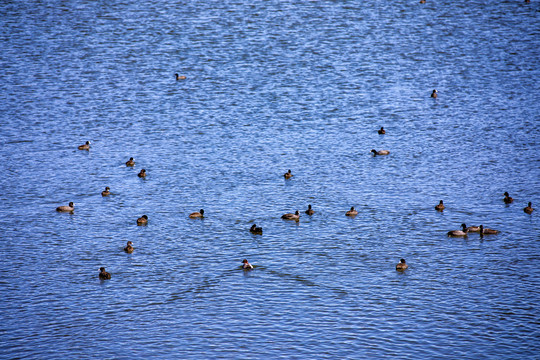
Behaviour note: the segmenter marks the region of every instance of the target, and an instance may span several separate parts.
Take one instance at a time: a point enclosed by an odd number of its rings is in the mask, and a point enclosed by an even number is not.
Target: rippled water
[[[384,358],[394,356],[413,358],[538,358],[539,336],[540,133],[540,7],[538,1],[462,1],[394,2],[326,1],[302,2],[274,1],[148,1],[142,3],[79,1],[4,2],[0,4],[0,186],[0,358],[248,358],[261,359]],[[445,236],[463,222],[502,230],[499,235],[458,239]],[[316,212],[311,218],[303,214],[299,223],[280,220],[282,213],[305,210],[310,203]],[[75,202],[74,214],[55,213],[56,206]],[[100,282],[97,276],[100,265],[112,273],[112,280]],[[403,256],[410,265],[406,273],[395,272],[395,265]],[[247,229],[254,223],[264,228],[264,236],[251,235]],[[187,219],[189,212],[205,209],[204,220]],[[372,157],[370,149],[389,149],[389,157]],[[136,252],[127,255],[122,249],[128,239],[134,242]],[[256,267],[247,273],[239,268],[244,257]],[[528,216],[522,210],[530,200],[539,210]],[[448,208],[441,214],[432,209],[442,198]],[[138,227],[135,220],[147,213],[149,226]],[[353,205],[360,213],[353,219],[343,215]],[[506,190],[516,199],[512,205],[501,201]],[[281,175],[290,168],[295,176],[287,182]],[[148,171],[145,181],[135,176],[142,167]],[[105,186],[111,187],[112,197],[100,197]],[[132,156],[137,161],[133,169],[123,164]],[[89,139],[91,151],[76,150]],[[429,97],[434,88],[440,92],[437,100]],[[188,77],[175,82],[174,72]],[[388,134],[376,134],[381,125]]]

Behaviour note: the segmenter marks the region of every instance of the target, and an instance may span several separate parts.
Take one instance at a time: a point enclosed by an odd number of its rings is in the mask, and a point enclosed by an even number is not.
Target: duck
[[[312,209],[312,205],[310,204],[309,203],[308,208],[305,212],[305,214],[309,215],[310,216],[314,214],[314,210]]]
[[[56,211],[59,212],[73,212],[74,210],[74,204],[73,202],[69,202],[68,206],[60,206],[56,208]]]
[[[189,218],[203,218],[204,216],[204,210],[202,209],[200,209],[199,212],[194,212],[189,215]]]
[[[82,150],[89,150],[90,148],[90,143],[91,145],[90,141],[86,141],[86,143],[77,147],[79,148],[77,149]]]
[[[126,166],[130,166],[131,167],[135,165],[134,159],[135,158],[131,157],[130,158],[126,163],[125,162]]]
[[[482,227],[484,226],[482,225],[480,225],[480,233],[481,235],[488,234],[496,234],[500,233],[500,231],[492,229]]]
[[[373,156],[380,155],[386,155],[390,154],[390,151],[388,150],[380,150],[378,151],[374,149],[371,150],[371,152],[375,155]]]
[[[287,220],[292,220],[299,221],[300,215],[298,210],[296,210],[294,214],[290,213],[287,213],[281,216],[282,219]]]
[[[437,96],[438,92],[435,88],[431,94],[432,99],[433,98],[437,98]]]
[[[134,244],[130,241],[127,241],[127,245],[124,247],[124,251],[127,253],[132,253],[134,251],[134,247],[132,245]]]
[[[182,75],[181,77],[178,73],[175,73],[175,77],[177,81],[180,80],[185,80],[186,78],[187,77]]]
[[[528,206],[523,209],[524,212],[528,214],[532,214],[532,213],[534,210],[534,208],[532,208],[532,203],[530,202],[528,202]]]
[[[506,192],[502,195],[506,196],[503,198],[504,203],[509,204],[513,202],[515,200],[511,197],[510,197],[508,192]]]
[[[444,203],[443,205],[443,200],[440,200],[439,204],[435,206],[435,210],[439,211],[443,211],[445,208]]]
[[[146,176],[146,171],[145,169],[141,169],[139,173],[138,172],[138,177],[143,178],[147,177]]]
[[[408,268],[408,266],[405,259],[400,259],[400,261],[396,266],[396,270],[401,271],[402,271]]]
[[[481,228],[478,226],[471,226],[467,227],[467,232],[480,232]]]
[[[291,172],[290,168],[284,175],[283,175],[285,179],[289,179],[294,175]]]
[[[382,126],[379,131],[378,129],[378,134],[385,134],[386,132],[384,128]]]
[[[101,192],[101,194],[103,197],[111,195],[110,194],[110,189],[109,187],[105,187],[105,190]]]
[[[147,225],[148,221],[148,216],[146,215],[142,215],[141,217],[137,219],[137,225],[141,226],[143,225]]]
[[[108,272],[106,272],[104,267],[100,267],[99,279],[102,280],[107,280],[111,279],[111,274]]]
[[[262,235],[263,231],[262,227],[257,227],[256,224],[253,224],[250,229],[250,232],[254,234],[257,234]]]
[[[461,224],[462,230],[456,230],[450,231],[446,234],[449,236],[454,237],[463,237],[467,236],[467,229],[466,224]]]
[[[425,4],[426,2],[426,0],[420,0],[420,2],[418,3]]]
[[[350,207],[352,208],[348,211],[347,211],[345,215],[348,216],[355,216],[359,213],[358,212],[354,207]]]
[[[253,268],[253,266],[249,263],[247,259],[243,259],[242,263],[243,263],[242,265],[243,269],[248,270],[254,269]]]

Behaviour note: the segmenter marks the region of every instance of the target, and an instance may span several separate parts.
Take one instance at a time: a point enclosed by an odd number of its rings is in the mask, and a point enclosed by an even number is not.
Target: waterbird
[[[187,77],[183,75],[181,76],[177,73],[175,73],[175,77],[177,81],[180,80],[185,80],[186,78]]]
[[[134,166],[135,164],[134,159],[133,157],[129,157],[131,158],[125,163],[127,167],[128,166]]]
[[[439,211],[443,211],[445,208],[444,203],[443,205],[443,200],[440,200],[439,204],[435,206],[435,210]]]
[[[431,94],[432,99],[433,98],[437,98],[437,96],[438,92],[435,88]]]
[[[380,150],[378,151],[374,149],[371,150],[371,152],[375,155],[373,156],[382,155],[386,155],[390,154],[390,151],[388,150]]]
[[[401,271],[402,271],[408,268],[408,264],[407,266],[405,259],[400,259],[400,261],[396,266],[396,270]]]
[[[384,128],[382,126],[379,131],[378,129],[378,134],[385,134],[386,132]]]
[[[450,231],[446,234],[449,236],[454,237],[462,237],[467,236],[467,229],[466,224],[461,224],[462,230],[456,230]]]
[[[253,266],[249,263],[247,259],[243,259],[242,263],[243,263],[242,267],[244,268],[242,269],[249,270],[253,269]]]
[[[74,204],[73,202],[69,202],[68,206],[60,206],[56,208],[56,211],[59,212],[73,212],[74,210]]]
[[[137,219],[137,225],[141,226],[142,225],[147,225],[148,221],[148,216],[146,215],[142,215],[141,217]]]
[[[262,235],[263,231],[262,227],[257,227],[256,224],[253,224],[250,229],[250,232],[254,234],[257,234]]]
[[[91,145],[90,141],[86,141],[86,143],[77,147],[79,148],[77,149],[82,150],[89,150],[90,148],[90,143]]]
[[[287,220],[292,220],[299,221],[300,215],[298,210],[296,210],[294,214],[290,213],[287,213],[281,216],[282,219]]]
[[[189,215],[189,218],[203,218],[204,216],[203,217],[204,213],[204,210],[202,209],[200,209],[199,212],[194,212]]]
[[[285,179],[289,179],[293,176],[290,169],[283,175]]]
[[[503,198],[503,201],[507,204],[509,204],[513,202],[515,200],[511,197],[510,197],[508,192],[506,192],[502,195],[506,196]]]
[[[146,171],[145,169],[141,169],[139,173],[138,172],[138,177],[143,178],[147,177],[146,176]]]
[[[350,207],[352,208],[348,211],[347,211],[345,215],[348,216],[355,216],[359,213],[358,212],[354,207]]]
[[[309,203],[308,208],[305,212],[306,214],[311,216],[312,215],[314,214],[314,210],[312,209],[312,205],[310,204]]]
[[[127,245],[124,247],[124,251],[127,253],[132,253],[134,251],[134,247],[132,245],[134,244],[130,241],[127,241]]]
[[[110,194],[110,189],[109,187],[105,187],[105,190],[101,192],[101,194],[103,197],[111,195]]]
[[[111,279],[111,274],[108,272],[106,272],[104,267],[100,267],[99,279],[102,280],[106,280]]]
[[[528,214],[532,214],[532,213],[534,210],[534,208],[532,208],[532,203],[530,202],[528,202],[528,206],[523,209],[524,212]]]

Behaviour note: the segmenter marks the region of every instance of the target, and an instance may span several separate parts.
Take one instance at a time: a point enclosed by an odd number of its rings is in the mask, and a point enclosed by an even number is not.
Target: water
[[[327,1],[294,3],[283,1],[163,2],[151,0],[142,3],[78,1],[3,2],[0,6],[0,172],[0,292],[0,358],[208,358],[299,359],[408,357],[413,358],[537,358],[539,349],[539,210],[528,216],[522,210],[530,200],[540,208],[540,84],[539,3],[462,1],[394,2]],[[464,223],[500,229],[500,235],[451,239],[445,234]],[[305,210],[310,203],[316,212],[311,218],[303,214],[298,224],[280,220],[282,213]],[[74,201],[74,214],[55,213],[55,207]],[[112,280],[100,282],[97,276],[100,265],[112,273]],[[394,271],[400,257],[410,264],[405,274]],[[204,208],[205,220],[189,220],[187,215]],[[256,266],[250,273],[239,269],[244,257]],[[265,230],[261,237],[247,232],[253,222]],[[371,157],[372,148],[392,151],[388,157]],[[501,199],[505,190],[517,200],[507,207]],[[127,240],[135,242],[133,255],[121,251]],[[441,215],[432,209],[442,198],[447,208]],[[343,216],[352,205],[360,211],[355,219]],[[149,226],[136,227],[136,219],[146,213]],[[76,148],[89,139],[93,146],[87,153]],[[108,185],[114,195],[103,199],[99,193]],[[135,176],[142,167],[149,172],[146,181]],[[290,168],[295,176],[286,182],[281,175]],[[133,169],[123,164],[132,156],[137,161]],[[428,97],[433,89],[440,91],[437,100]],[[384,137],[376,134],[381,125],[388,131]],[[175,82],[174,72],[188,77]]]

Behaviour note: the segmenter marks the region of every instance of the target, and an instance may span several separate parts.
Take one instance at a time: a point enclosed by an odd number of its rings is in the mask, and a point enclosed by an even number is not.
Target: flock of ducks
[[[466,237],[470,233],[479,233],[480,236],[486,235],[490,235],[499,234],[501,231],[493,229],[486,228],[482,225],[476,226],[471,226],[467,227],[466,223],[463,223],[460,230],[453,230],[448,232],[447,235],[450,237]],[[515,200],[511,197],[510,197],[508,192],[505,191],[503,201],[506,204],[510,204]],[[532,203],[528,201],[528,205],[522,210],[526,213],[531,215],[534,210],[532,207]],[[435,207],[435,210],[442,212],[445,208],[442,199]]]
[[[479,233],[480,236],[494,234],[499,234],[498,230],[486,228],[483,225],[467,227],[463,222],[461,229],[450,231],[446,234],[450,237],[467,237],[469,233]],[[300,213],[297,209],[294,213],[287,213],[280,216],[284,220],[300,221]],[[56,208],[56,212],[66,212],[73,213],[74,209],[74,202],[69,202],[68,206],[60,206]],[[104,280],[111,279],[111,274],[106,271],[104,267],[100,267],[99,279]],[[400,259],[400,261],[396,266],[396,270],[401,271],[407,270],[408,266],[405,259]],[[191,213],[188,217],[192,219],[204,218],[204,209],[201,209],[197,212]],[[148,224],[148,215],[142,215],[137,221],[137,226],[144,226]],[[262,235],[263,229],[253,224],[249,230],[253,234],[258,235]],[[372,149],[373,156],[389,155],[391,151],[385,150],[378,150]],[[134,249],[132,241],[128,241],[123,250],[127,253],[133,253]],[[503,200],[505,204],[510,204],[515,200],[505,191]],[[353,207],[344,214],[347,216],[353,217],[358,215],[358,211]],[[245,258],[242,263],[243,270],[250,270],[254,268]],[[90,150],[90,141],[86,141],[85,144],[78,146],[78,150]],[[531,201],[523,210],[526,214],[532,214],[533,210]],[[435,210],[442,212],[445,207],[442,199],[435,207]],[[310,216],[315,213],[310,203],[304,213]],[[129,157],[131,158],[124,164],[129,167],[133,167],[135,164],[134,157]],[[294,177],[290,168],[283,176],[287,180]],[[111,195],[108,185],[101,193],[103,197]],[[139,178],[146,178],[146,170],[142,168],[138,174]],[[383,126],[378,130],[378,134],[382,135],[387,134]],[[183,80],[187,77],[175,74],[176,80]],[[438,91],[434,89],[430,96],[436,99]]]

